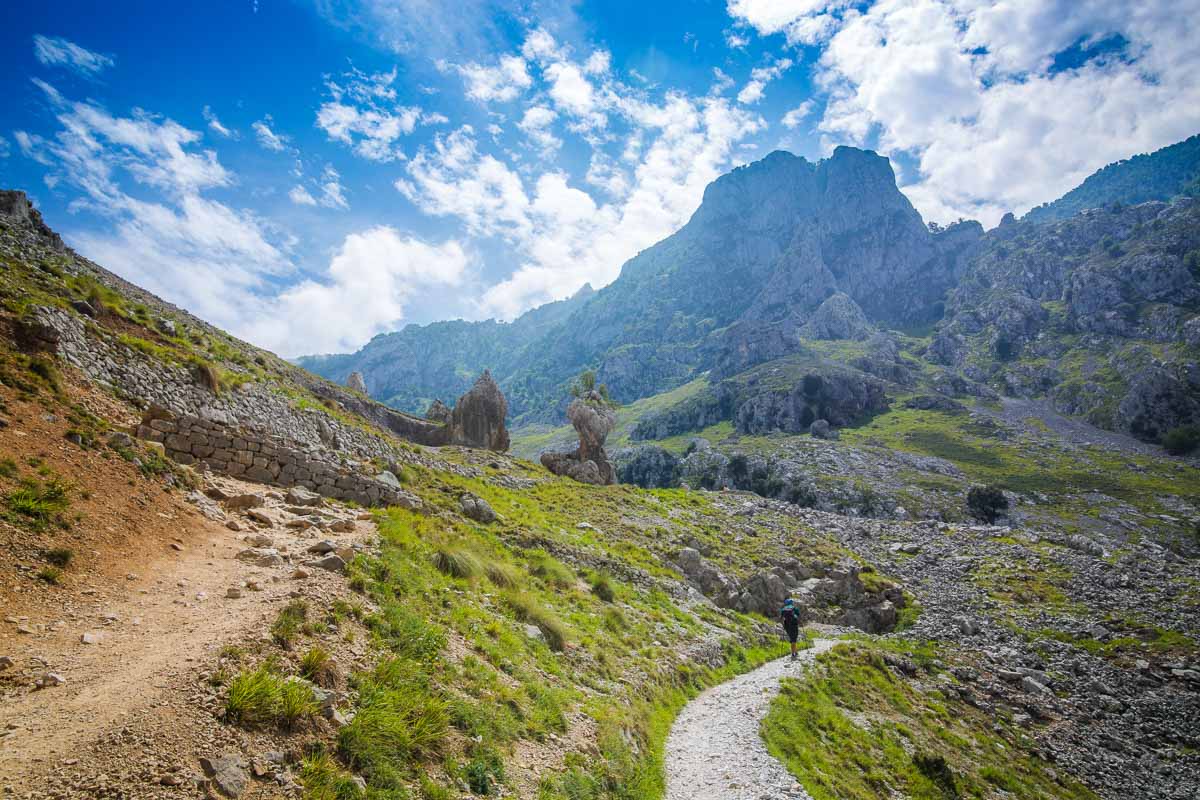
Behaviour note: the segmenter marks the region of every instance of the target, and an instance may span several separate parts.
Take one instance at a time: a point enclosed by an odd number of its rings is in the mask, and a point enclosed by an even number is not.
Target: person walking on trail
[[[800,622],[800,610],[790,596],[785,601],[780,613],[780,618],[791,645],[791,660],[795,661],[797,657],[797,644]]]

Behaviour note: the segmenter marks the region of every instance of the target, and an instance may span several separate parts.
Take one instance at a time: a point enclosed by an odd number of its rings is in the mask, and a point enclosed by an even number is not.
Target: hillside
[[[1139,154],[1106,166],[1087,178],[1082,184],[1055,201],[1035,207],[1023,217],[1023,221],[1042,223],[1063,220],[1085,210],[1114,205],[1130,205],[1153,201],[1169,202],[1179,197],[1194,197],[1200,195],[1200,134],[1148,154]]]
[[[632,443],[665,434],[663,451],[681,453],[699,425],[712,447],[695,449],[695,489],[585,486],[503,453],[449,444],[435,424],[399,416],[216,330],[72,253],[25,203],[10,202],[0,217],[0,538],[0,590],[7,620],[0,630],[0,776],[14,796],[391,798],[396,797],[661,798],[666,788],[667,731],[681,706],[696,693],[785,651],[769,621],[783,595],[798,596],[822,636],[846,637],[770,705],[765,742],[815,797],[927,791],[946,775],[986,797],[1184,797],[1199,791],[1199,556],[1196,468],[1128,438],[1097,441],[988,395],[947,404],[908,403],[961,380],[923,360],[927,338],[807,339],[803,350],[626,407],[621,437]],[[832,479],[836,470],[879,499],[898,487],[909,512],[853,494],[803,505],[768,491],[754,458]],[[1001,484],[1010,507],[982,524],[966,490],[978,481]],[[847,415],[838,441],[797,434],[805,409]],[[808,335],[855,330],[822,313]],[[457,406],[480,408],[477,394]]]

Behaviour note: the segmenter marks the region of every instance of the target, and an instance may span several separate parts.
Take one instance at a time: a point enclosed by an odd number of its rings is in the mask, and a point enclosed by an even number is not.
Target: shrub
[[[301,628],[307,617],[308,611],[308,604],[302,600],[294,600],[281,610],[276,620],[271,627],[271,633],[274,641],[282,647],[289,648],[300,632]]]
[[[960,797],[953,771],[942,755],[919,752],[913,755],[913,762],[919,772],[935,784],[945,797],[951,799]]]
[[[436,549],[433,556],[433,564],[440,572],[454,578],[463,579],[471,579],[479,575],[482,571],[482,564],[476,555],[465,549],[441,546]]]
[[[1162,438],[1161,443],[1165,450],[1172,455],[1184,455],[1190,453],[1200,447],[1200,426],[1194,425],[1187,425],[1174,428],[1166,433]]]
[[[38,571],[37,576],[41,581],[51,585],[57,585],[61,582],[62,574],[62,570],[52,566],[46,566]]]
[[[0,459],[0,477],[11,478],[17,477],[18,473],[18,466],[15,460],[11,458]]]
[[[503,782],[504,776],[503,760],[493,748],[481,748],[471,759],[467,764],[464,771],[467,784],[473,794],[481,796],[489,796]]]
[[[968,493],[967,502],[969,512],[976,518],[989,524],[994,522],[1009,506],[1008,500],[999,487],[990,485],[972,487]]]

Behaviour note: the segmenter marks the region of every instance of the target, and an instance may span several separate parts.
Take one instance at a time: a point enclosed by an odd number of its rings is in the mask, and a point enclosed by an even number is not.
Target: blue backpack
[[[781,610],[780,615],[784,622],[786,624],[799,622],[799,609],[794,605],[784,605]]]

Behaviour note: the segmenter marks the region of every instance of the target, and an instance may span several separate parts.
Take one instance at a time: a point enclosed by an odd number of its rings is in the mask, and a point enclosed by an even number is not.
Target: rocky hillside
[[[503,399],[487,375],[432,421],[397,413],[214,329],[77,256],[9,193],[0,222],[0,505],[0,788],[13,797],[196,797],[346,799],[512,797],[542,800],[624,800],[663,797],[666,730],[690,696],[787,650],[770,621],[785,595],[824,636],[850,638],[819,658],[822,669],[778,697],[764,730],[768,744],[815,797],[948,796],[947,786],[982,796],[1026,798],[1190,798],[1200,792],[1200,553],[1197,469],[1150,446],[996,396],[985,385],[925,358],[930,339],[879,331],[850,290],[830,295],[803,324],[803,347],[759,363],[753,348],[674,391],[612,411],[613,445],[639,438],[678,461],[681,489],[584,484],[503,452]]]
[[[1142,154],[1108,165],[1087,178],[1082,184],[1059,199],[1032,209],[1023,219],[1034,222],[1051,222],[1065,219],[1087,209],[1098,208],[1115,204],[1130,205],[1153,201],[1169,202],[1180,197],[1200,197],[1200,134],[1149,154]]]
[[[983,232],[973,223],[932,234],[898,188],[889,162],[871,152],[841,147],[828,159],[815,164],[781,151],[722,177],[707,188],[700,208],[683,229],[628,261],[616,282],[600,290],[527,315],[511,325],[448,323],[377,338],[361,352],[347,358],[301,360],[303,364],[338,381],[360,370],[375,398],[387,398],[393,375],[408,375],[412,364],[428,364],[442,375],[495,351],[493,367],[517,421],[558,420],[567,383],[584,368],[594,368],[619,401],[630,401],[676,386],[717,363],[719,355],[749,336],[767,336],[779,328],[785,336],[805,322],[829,296],[842,291],[876,320],[893,326],[928,325],[941,316],[941,298],[958,277],[960,253]],[[497,332],[496,340],[476,346],[473,331]],[[421,351],[390,350],[401,342],[425,344]],[[505,349],[515,334],[520,352]],[[536,334],[527,346],[525,332]]]

